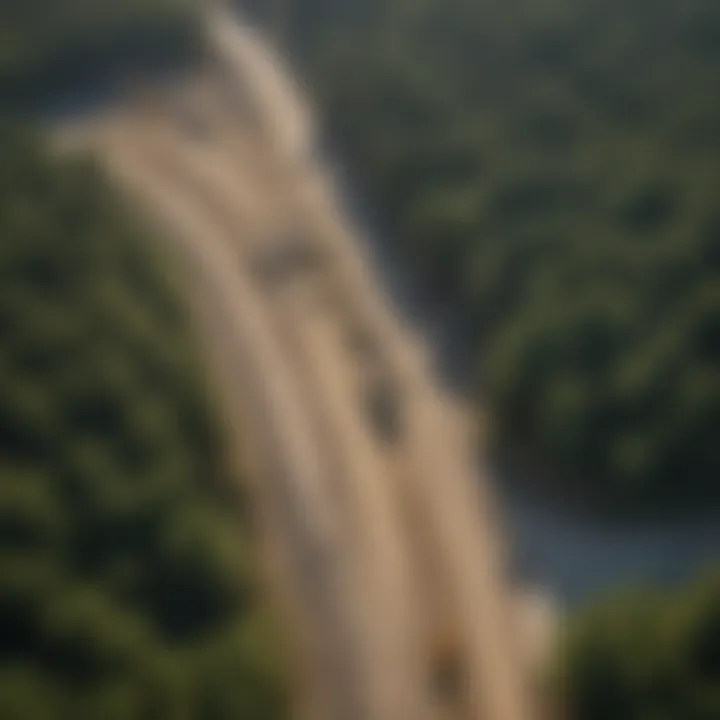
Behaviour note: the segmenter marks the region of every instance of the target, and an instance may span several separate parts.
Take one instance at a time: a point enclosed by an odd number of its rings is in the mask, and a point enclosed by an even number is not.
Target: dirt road
[[[245,437],[250,454],[262,527],[297,639],[303,714],[313,720],[419,720],[440,718],[529,719],[528,673],[521,660],[510,591],[503,577],[499,528],[486,486],[478,481],[467,410],[438,383],[420,340],[401,323],[380,285],[334,195],[326,170],[312,152],[312,122],[289,76],[261,41],[220,9],[209,16],[209,29],[218,49],[217,62],[196,78],[156,96],[151,104],[133,104],[82,130],[81,138],[105,158],[110,169],[167,228],[168,247],[181,260],[197,323],[225,408],[231,438]]]

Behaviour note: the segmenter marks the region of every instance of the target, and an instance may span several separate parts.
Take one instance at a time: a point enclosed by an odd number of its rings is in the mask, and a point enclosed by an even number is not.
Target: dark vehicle
[[[388,374],[383,374],[373,379],[366,395],[366,406],[370,422],[376,434],[385,442],[393,444],[399,441],[402,428],[402,400],[400,391],[396,382]]]
[[[275,239],[267,246],[258,251],[254,259],[253,264],[255,271],[261,279],[271,283],[285,279],[291,275],[313,271],[321,265],[325,257],[324,252],[315,244],[306,238],[293,236],[288,238],[282,237]]]

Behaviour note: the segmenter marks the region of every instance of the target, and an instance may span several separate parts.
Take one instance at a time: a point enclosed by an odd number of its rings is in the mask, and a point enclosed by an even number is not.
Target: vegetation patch
[[[136,72],[175,67],[198,58],[202,52],[203,42],[197,5],[189,0],[125,0],[118,2],[91,0],[4,0],[0,7],[0,103],[24,109],[48,98],[57,98],[90,86],[105,85]]]
[[[713,720],[720,715],[720,577],[716,572],[699,580],[681,592],[664,595],[642,592],[627,594],[596,606],[574,620],[564,638],[553,680],[555,689],[565,704],[563,716],[585,720],[636,720],[640,718],[661,717],[667,720]]]
[[[0,715],[4,720],[184,718],[271,719],[285,716],[286,700],[281,658],[256,564],[247,503],[239,492],[241,481],[230,471],[204,375],[192,342],[184,307],[150,236],[114,193],[100,171],[89,160],[51,157],[34,136],[5,126],[0,132],[0,502]]]

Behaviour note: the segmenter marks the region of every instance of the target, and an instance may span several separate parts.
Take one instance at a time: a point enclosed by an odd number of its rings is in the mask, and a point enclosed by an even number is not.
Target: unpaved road
[[[528,669],[522,658],[510,591],[503,577],[500,537],[491,498],[477,476],[467,411],[438,383],[421,343],[397,317],[339,206],[321,162],[311,154],[312,122],[288,76],[264,44],[221,9],[209,14],[208,26],[218,48],[216,64],[148,102],[131,104],[79,130],[78,137],[104,157],[112,173],[166,226],[168,247],[179,258],[233,439],[244,438],[251,461],[261,524],[297,641],[301,713],[310,720],[431,720],[442,717],[523,720],[531,717]]]

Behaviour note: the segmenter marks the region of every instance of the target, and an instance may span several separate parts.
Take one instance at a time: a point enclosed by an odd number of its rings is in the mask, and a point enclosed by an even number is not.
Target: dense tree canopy
[[[494,416],[497,446],[519,448],[563,480],[563,491],[594,499],[594,506],[618,510],[720,497],[720,455],[715,446],[720,427],[720,208],[720,4],[712,0],[303,0],[288,5],[295,49],[370,197],[402,244],[403,253],[435,291],[452,298],[469,321],[477,350],[478,380]]]
[[[0,587],[0,716],[5,720],[119,720],[203,718],[272,720],[283,716],[285,703],[277,646],[255,565],[247,508],[238,495],[239,482],[228,470],[217,420],[189,334],[184,310],[145,230],[110,189],[101,172],[87,160],[50,157],[35,138],[4,126],[0,132]]]
[[[4,0],[0,5],[0,101],[24,104],[46,97],[49,92],[63,92],[89,82],[108,81],[126,71],[163,66],[196,57],[201,50],[202,42],[196,7],[188,0]]]
[[[0,127],[0,676],[0,716],[5,720],[275,719],[285,716],[287,703],[280,648],[256,564],[249,509],[229,468],[219,429],[219,421],[166,258],[160,258],[150,230],[120,199],[90,160],[56,157],[29,131],[6,124]],[[137,71],[157,70],[195,58],[203,49],[195,5],[184,0],[3,0],[0,4],[0,116],[91,88],[107,87]]]
[[[566,716],[575,720],[641,720],[645,718],[661,718],[665,720],[714,720],[720,716],[720,575],[716,574],[702,579],[681,592],[666,596],[640,592],[618,597],[591,610],[574,621],[562,643],[563,647],[555,677],[557,689],[564,699]]]

